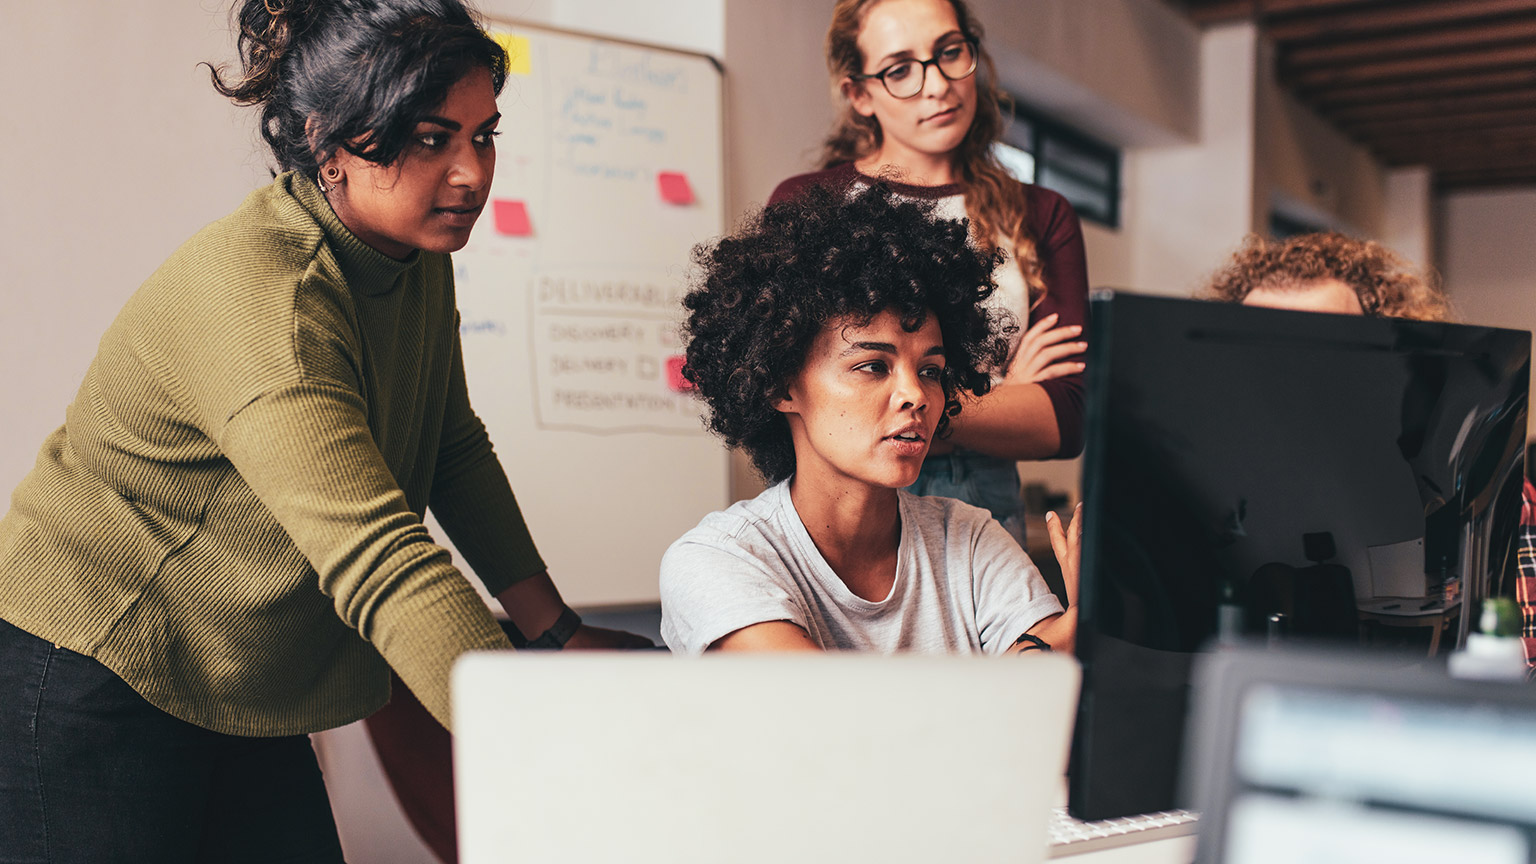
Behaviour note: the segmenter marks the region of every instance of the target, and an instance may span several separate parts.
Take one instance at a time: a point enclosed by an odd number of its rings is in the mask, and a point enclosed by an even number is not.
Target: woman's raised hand
[[[1080,501],[1074,510],[1070,526],[1063,526],[1060,518],[1053,512],[1047,512],[1046,517],[1047,530],[1052,548],[1061,570],[1067,596],[1069,608],[1077,606],[1081,552],[1082,516],[1082,504]]]

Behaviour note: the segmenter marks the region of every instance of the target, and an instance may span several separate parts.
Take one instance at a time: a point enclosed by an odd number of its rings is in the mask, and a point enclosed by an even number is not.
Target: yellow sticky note
[[[532,68],[529,38],[508,33],[494,31],[489,34],[506,51],[508,62],[507,74],[525,76],[531,75]]]

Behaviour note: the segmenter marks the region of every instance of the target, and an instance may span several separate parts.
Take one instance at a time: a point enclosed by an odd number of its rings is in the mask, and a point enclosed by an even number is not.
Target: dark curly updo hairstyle
[[[494,90],[499,94],[506,77],[507,59],[504,50],[481,29],[473,14],[458,0],[247,0],[236,9],[241,70],[237,76],[209,65],[214,88],[240,105],[261,105],[261,132],[281,170],[296,170],[310,177],[341,148],[374,164],[393,164],[411,143],[416,122],[440,105],[454,84],[476,67],[490,71]]]
[[[765,480],[776,483],[795,473],[795,455],[787,420],[774,406],[803,365],[814,339],[828,326],[863,326],[884,310],[894,311],[907,331],[916,332],[932,314],[941,328],[946,360],[942,382],[946,400],[936,434],[947,435],[950,417],[959,414],[961,393],[982,395],[990,391],[992,374],[1001,370],[1017,325],[1009,313],[981,305],[996,288],[992,276],[1001,254],[968,244],[966,223],[936,219],[930,205],[898,197],[881,181],[859,189],[815,187],[795,199],[771,205],[750,217],[736,233],[694,249],[695,282],[684,298],[686,358],[684,374],[708,406],[708,426],[731,446],[743,448]]]

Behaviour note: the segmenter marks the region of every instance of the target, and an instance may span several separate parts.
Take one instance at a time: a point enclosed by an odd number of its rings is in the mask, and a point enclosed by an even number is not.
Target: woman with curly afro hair
[[[675,651],[863,649],[993,653],[1072,644],[1077,612],[1065,612],[1025,553],[987,511],[947,498],[919,497],[904,490],[915,480],[931,444],[942,438],[965,402],[989,392],[993,374],[1007,359],[1013,320],[987,306],[997,255],[970,245],[965,224],[935,219],[930,206],[897,197],[888,185],[876,182],[855,193],[814,187],[792,201],[770,205],[736,233],[695,251],[699,275],[685,299],[686,374],[707,406],[709,426],[732,446],[743,448],[772,487],[757,497],[708,516],[669,549],[660,567],[664,638]],[[1068,580],[1068,602],[1075,601],[1076,580]]]
[[[1443,292],[1406,261],[1383,245],[1331,232],[1303,234],[1277,241],[1252,234],[1212,280],[1206,293],[1213,299],[1255,306],[1432,321],[1449,320],[1450,306]]]
[[[1088,276],[1080,221],[1069,202],[1057,192],[1017,181],[996,154],[1005,124],[1004,99],[980,22],[964,0],[837,0],[832,6],[824,51],[837,117],[819,156],[820,170],[786,179],[773,191],[770,203],[792,199],[809,187],[858,188],[877,177],[889,180],[899,196],[931,202],[944,219],[967,219],[973,244],[1003,252],[992,275],[997,285],[987,303],[1017,317],[1022,325],[1010,337],[1011,360],[995,373],[992,390],[954,423],[951,435],[931,448],[912,492],[953,497],[988,509],[1021,544],[1025,534],[1018,461],[1073,458],[1082,451]]]

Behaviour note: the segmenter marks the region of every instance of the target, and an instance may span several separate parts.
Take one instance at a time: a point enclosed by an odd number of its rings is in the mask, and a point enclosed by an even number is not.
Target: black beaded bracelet
[[[541,635],[527,642],[524,648],[528,650],[561,650],[582,623],[580,616],[567,606],[563,610],[555,622]]]
[[[1048,652],[1053,650],[1051,646],[1039,637],[1026,633],[1020,636],[1015,642],[1015,646],[1023,645],[1019,653],[1038,650]]]

